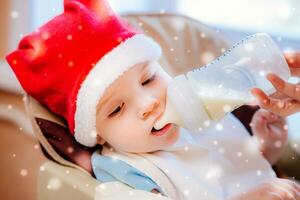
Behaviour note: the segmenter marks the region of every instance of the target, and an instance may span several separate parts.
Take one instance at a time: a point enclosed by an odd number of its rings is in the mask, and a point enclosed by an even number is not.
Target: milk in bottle
[[[206,124],[211,120],[216,121],[220,119],[227,113],[242,105],[250,103],[254,101],[254,97],[250,94],[250,89],[254,87],[259,87],[268,94],[275,92],[275,89],[265,76],[269,73],[274,73],[286,81],[290,76],[290,72],[287,64],[279,48],[269,36],[261,33],[250,36],[239,42],[217,59],[205,66],[192,70],[185,74],[177,76],[171,81],[168,87],[167,96],[166,109],[164,115],[157,122],[154,127],[160,129],[169,123],[173,123],[191,130],[192,131],[200,131],[204,129]]]

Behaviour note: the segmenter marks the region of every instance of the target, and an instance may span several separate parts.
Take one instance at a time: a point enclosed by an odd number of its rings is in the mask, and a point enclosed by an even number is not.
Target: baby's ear
[[[97,133],[97,144],[104,145],[105,144],[105,140],[98,134],[100,133]]]

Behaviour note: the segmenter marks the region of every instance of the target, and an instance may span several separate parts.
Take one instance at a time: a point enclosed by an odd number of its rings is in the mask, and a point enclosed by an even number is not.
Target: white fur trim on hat
[[[161,50],[160,46],[148,37],[142,34],[137,34],[126,40],[113,49],[104,56],[99,61],[89,73],[83,82],[77,96],[77,99],[75,115],[75,139],[82,144],[90,147],[95,146],[97,142],[96,135],[96,110],[98,103],[102,96],[106,88],[127,70],[136,64],[148,61],[153,61],[158,60],[161,54]]]

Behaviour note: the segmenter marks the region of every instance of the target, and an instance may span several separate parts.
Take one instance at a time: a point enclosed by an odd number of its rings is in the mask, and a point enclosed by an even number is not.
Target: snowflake
[[[70,33],[67,37],[68,40],[72,40],[73,38],[73,37]]]
[[[181,18],[177,18],[177,19],[171,21],[171,24],[174,29],[180,31],[184,29],[185,25],[185,21],[180,19]]]
[[[41,171],[45,171],[45,167],[43,166],[42,166],[38,169]]]
[[[250,153],[252,155],[256,155],[258,153],[258,149],[260,149],[260,147],[262,140],[260,140],[256,137],[252,137],[249,141],[248,139],[247,142],[245,144],[245,148],[246,152]]]
[[[60,188],[61,186],[61,181],[57,178],[54,177],[50,179],[48,183],[47,188],[50,189],[56,190]]]
[[[240,157],[242,157],[243,153],[242,155],[242,152],[237,152],[237,156]]]
[[[266,74],[267,73],[263,70],[260,70],[259,73],[260,76],[265,76]]]
[[[280,36],[278,36],[277,39],[277,41],[280,41],[278,42],[282,41],[282,37]]]
[[[225,152],[224,148],[220,147],[218,151],[219,151],[220,154],[224,154]]]
[[[106,185],[104,184],[100,184],[100,188],[101,190],[105,190],[106,189]]]
[[[23,96],[22,99],[23,102],[26,102],[27,98],[26,96]]]
[[[227,104],[223,106],[224,113],[225,112],[230,112],[232,108],[231,107],[231,106]]]
[[[161,8],[160,10],[160,14],[164,14],[166,12],[164,8]]]
[[[215,57],[214,53],[210,52],[211,51],[207,51],[203,53],[201,57],[201,61],[204,63],[208,63],[212,61]]]
[[[49,39],[50,35],[48,32],[43,32],[42,35],[42,39],[45,40]]]
[[[94,79],[94,85],[96,86],[100,86],[101,84],[101,80],[97,78],[98,79]]]
[[[204,124],[206,127],[210,126],[210,121],[209,120],[205,120],[204,123]]]
[[[284,104],[285,105],[283,101],[279,101],[278,103],[277,101],[277,106],[280,108],[284,108]]]
[[[278,140],[278,141],[275,142],[274,145],[276,148],[281,148],[282,146],[282,142]]]
[[[14,19],[18,18],[19,14],[17,11],[12,11],[11,13],[11,17]]]
[[[221,177],[221,176],[223,173],[223,171],[221,167],[217,165],[214,164],[208,167],[210,168],[208,169],[206,175],[205,173],[205,177],[206,179],[210,179],[214,178],[213,179]]]
[[[97,133],[94,129],[90,134],[91,137],[96,138],[97,137]]]
[[[257,176],[261,176],[262,175],[262,171],[261,170],[257,170],[256,173]]]
[[[26,169],[22,169],[20,172],[20,175],[23,176],[27,176],[28,175],[28,171]]]
[[[67,150],[68,153],[70,154],[74,152],[74,148],[72,147],[68,147]]]
[[[219,123],[217,124],[216,125],[216,130],[221,131],[223,129],[223,125]]]
[[[183,192],[183,193],[185,196],[189,196],[190,192],[188,189],[185,189]]]
[[[254,49],[254,48],[253,44],[249,43],[245,45],[245,50],[250,52],[251,51],[255,50]]]
[[[73,61],[69,61],[68,64],[69,67],[73,67],[74,66],[74,62]]]

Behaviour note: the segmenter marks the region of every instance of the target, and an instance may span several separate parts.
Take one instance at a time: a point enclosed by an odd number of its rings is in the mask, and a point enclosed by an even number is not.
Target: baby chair
[[[94,178],[82,167],[77,164],[72,152],[76,152],[75,148],[68,152],[62,146],[67,147],[68,145],[77,148],[84,148],[74,141],[65,140],[65,136],[69,136],[68,130],[63,119],[55,115],[32,98],[32,97],[26,96],[26,108],[32,124],[34,133],[38,139],[43,149],[44,154],[49,158],[40,168],[37,186],[37,200],[64,199],[64,200],[95,199],[99,200],[114,199],[157,199],[158,197],[151,193],[135,190],[120,182],[101,183]],[[228,41],[222,34],[203,24],[190,18],[184,16],[172,14],[140,14],[136,15],[129,15],[123,16],[134,26],[141,30],[160,44],[164,52],[163,56],[159,61],[168,73],[174,76],[185,72],[195,67],[201,66],[222,54],[228,47]],[[234,111],[234,113],[242,122],[250,132],[249,123],[254,112],[259,108],[256,107],[244,106]],[[95,195],[96,187],[99,192]],[[168,199],[165,196],[160,199]],[[87,150],[93,151],[93,148]]]

